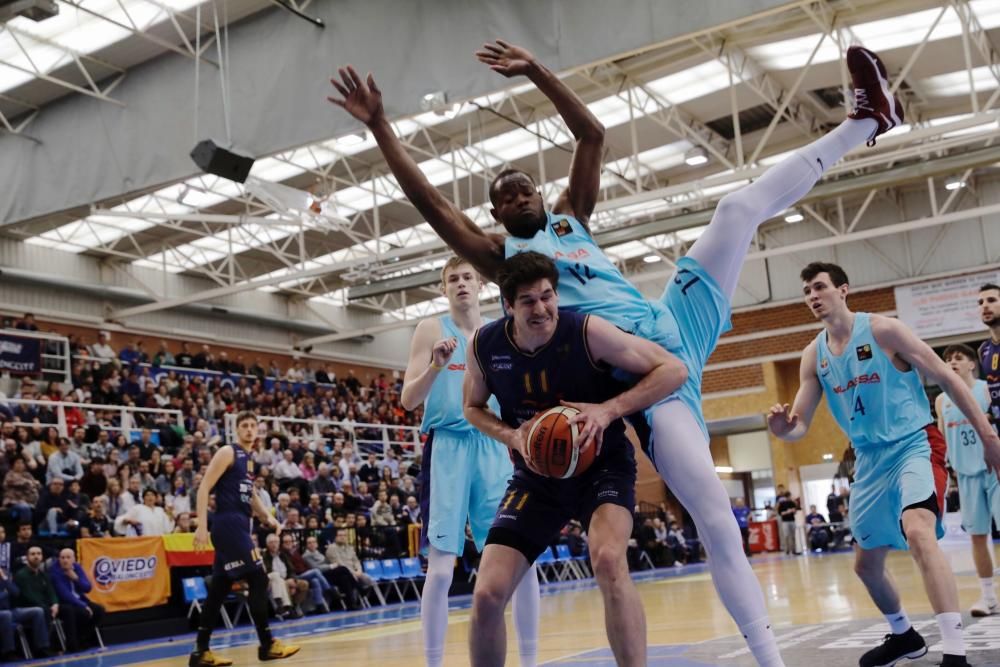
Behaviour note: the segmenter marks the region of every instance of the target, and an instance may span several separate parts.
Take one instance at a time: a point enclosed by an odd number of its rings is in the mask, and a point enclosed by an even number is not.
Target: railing
[[[422,453],[422,444],[419,427],[384,424],[360,423],[317,419],[303,419],[284,417],[263,417],[259,419],[273,431],[293,437],[298,437],[326,443],[332,438],[323,437],[323,430],[330,428],[337,428],[342,430],[354,448],[356,454],[362,458],[374,452],[381,459],[390,448],[408,458]],[[234,444],[236,431],[235,414],[228,413],[224,416],[227,444]],[[307,427],[308,433],[294,434],[284,426],[297,424]],[[368,437],[372,432],[379,432],[379,437]],[[396,437],[401,433],[406,436],[402,439]]]
[[[135,429],[146,427],[152,417],[153,424],[166,423],[174,423],[183,428],[183,415],[180,410],[85,403],[67,402],[61,401],[57,402],[44,399],[6,399],[0,402],[9,406],[26,405],[49,408],[56,414],[56,423],[42,423],[41,426],[55,426],[62,437],[70,437],[65,411],[69,408],[77,408],[85,410],[117,413],[118,424],[102,425],[102,428],[111,432],[121,432],[126,434]],[[32,427],[38,425],[34,422],[15,421],[11,422],[16,426]],[[87,417],[84,424],[96,423],[93,419]],[[141,416],[149,416],[143,419],[137,419]]]
[[[71,383],[71,366],[69,342],[67,337],[55,334],[15,329],[2,329],[0,333],[0,341],[7,337],[37,339],[42,341],[40,354],[41,360],[40,374],[44,377],[46,375],[56,376],[69,387]]]

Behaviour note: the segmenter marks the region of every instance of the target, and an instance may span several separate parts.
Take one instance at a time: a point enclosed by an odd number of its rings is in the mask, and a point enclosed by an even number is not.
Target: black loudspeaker
[[[245,181],[255,160],[248,156],[242,155],[218,146],[212,139],[200,141],[189,154],[197,166],[207,173],[211,173],[230,180],[241,183]]]

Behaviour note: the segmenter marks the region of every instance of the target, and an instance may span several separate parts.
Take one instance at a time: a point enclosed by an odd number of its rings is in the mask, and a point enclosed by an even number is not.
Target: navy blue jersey
[[[979,348],[979,359],[982,372],[988,386],[991,402],[991,411],[997,424],[1000,424],[1000,343],[996,343],[990,338],[983,342]]]
[[[232,465],[222,473],[212,490],[215,496],[217,513],[237,513],[249,516],[252,514],[251,501],[253,490],[253,461],[245,450],[240,445],[233,445],[234,457]]]
[[[532,353],[522,351],[513,342],[513,319],[509,317],[486,325],[477,330],[473,340],[474,353],[489,390],[500,402],[500,419],[515,429],[538,413],[559,405],[561,400],[588,403],[601,403],[624,391],[625,387],[611,376],[611,368],[592,359],[586,338],[586,331],[590,316],[560,308],[555,332],[547,344]],[[614,448],[606,445],[616,440],[631,446],[624,435],[625,427],[623,420],[617,419],[608,426],[603,435],[605,443],[595,465],[606,458]],[[519,453],[513,452],[516,467],[520,470],[527,470]]]

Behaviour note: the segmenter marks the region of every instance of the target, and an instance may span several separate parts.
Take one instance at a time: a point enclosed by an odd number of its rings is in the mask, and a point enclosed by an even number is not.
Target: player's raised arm
[[[438,340],[442,331],[438,319],[424,319],[416,326],[411,343],[409,361],[405,372],[400,401],[403,408],[411,412],[426,399],[439,373],[448,362],[457,345],[457,341],[453,338]]]
[[[792,405],[784,404],[775,404],[770,410],[767,418],[769,430],[778,438],[788,441],[800,440],[807,432],[816,409],[822,397],[822,387],[816,374],[817,353],[815,340],[805,348],[800,364],[800,385]]]
[[[498,39],[495,43],[485,44],[476,54],[477,58],[493,70],[507,77],[525,75],[552,102],[576,140],[576,144],[570,170],[567,201],[573,215],[585,225],[595,207],[600,184],[605,128],[574,92],[527,50]]]
[[[459,255],[466,259],[486,277],[492,278],[504,257],[503,241],[499,236],[488,234],[475,225],[469,218],[431,184],[395,135],[385,116],[381,94],[371,73],[364,80],[351,65],[338,70],[340,80],[333,77],[330,81],[341,97],[328,97],[329,101],[345,110],[368,127],[376,141],[390,169],[409,200],[444,241]]]
[[[984,458],[988,468],[1000,475],[1000,439],[984,413],[980,409],[972,391],[965,384],[932,349],[898,319],[872,315],[871,320],[872,333],[879,345],[893,352],[941,387],[969,421],[983,444]]]

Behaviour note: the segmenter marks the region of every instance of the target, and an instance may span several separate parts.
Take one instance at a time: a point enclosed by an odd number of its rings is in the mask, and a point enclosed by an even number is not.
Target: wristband
[[[440,370],[444,368],[444,365],[439,365],[435,364],[434,360],[432,359],[430,363],[430,368],[437,370]]]

